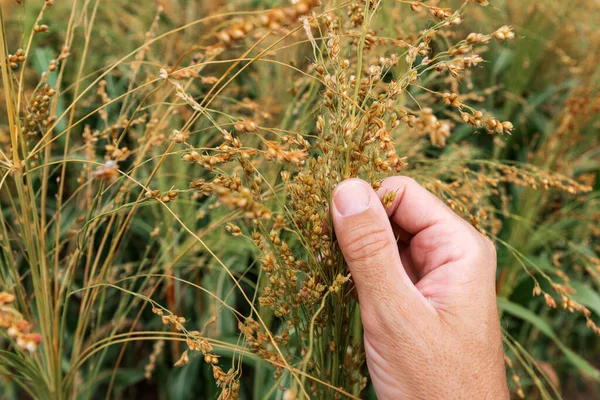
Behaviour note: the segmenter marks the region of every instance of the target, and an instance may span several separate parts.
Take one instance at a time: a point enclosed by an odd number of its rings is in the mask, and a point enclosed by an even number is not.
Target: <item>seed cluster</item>
[[[15,301],[15,296],[5,292],[0,292],[0,328],[4,329],[9,337],[13,339],[15,344],[20,350],[32,353],[36,351],[41,342],[42,338],[39,334],[32,332],[32,324],[24,319],[22,315],[10,305]]]
[[[25,126],[26,130],[25,134],[28,136],[34,136],[44,131],[43,128],[48,128],[56,122],[56,117],[50,115],[50,108],[49,110],[51,99],[56,95],[56,91],[48,84],[45,84],[40,90],[36,91],[25,113]]]

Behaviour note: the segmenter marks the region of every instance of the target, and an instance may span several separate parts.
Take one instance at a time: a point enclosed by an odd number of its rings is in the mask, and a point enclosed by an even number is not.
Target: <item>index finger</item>
[[[394,223],[400,228],[411,235],[415,235],[424,230],[439,223],[452,222],[466,223],[445,204],[434,195],[423,187],[413,179],[405,176],[395,176],[383,180],[381,188],[378,191],[378,195],[382,197],[389,192],[396,192],[396,196],[393,202],[386,210],[389,218]]]

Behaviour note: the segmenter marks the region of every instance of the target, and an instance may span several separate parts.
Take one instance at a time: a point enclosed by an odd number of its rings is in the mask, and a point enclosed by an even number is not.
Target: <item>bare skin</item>
[[[492,243],[449,209],[446,205],[412,179],[405,177],[393,177],[385,180],[377,194],[364,180],[352,179],[342,182],[333,193],[332,211],[334,227],[339,244],[350,269],[357,289],[364,329],[364,341],[370,375],[379,399],[509,399],[503,358],[502,341],[495,294],[496,252]],[[386,192],[397,191],[396,199],[386,211],[380,200]]]

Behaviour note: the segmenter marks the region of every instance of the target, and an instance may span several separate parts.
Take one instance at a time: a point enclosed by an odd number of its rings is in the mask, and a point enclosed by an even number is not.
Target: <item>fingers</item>
[[[402,230],[413,236],[433,225],[446,222],[451,223],[461,222],[461,226],[465,222],[440,200],[434,195],[424,188],[411,178],[403,176],[397,176],[384,179],[378,193],[380,197],[389,192],[396,192],[396,197],[392,203],[387,209],[387,214],[392,221]]]
[[[386,211],[396,230],[405,232],[411,236],[410,244],[411,258],[416,267],[415,271],[420,279],[440,266],[456,261],[464,261],[470,259],[493,260],[488,263],[490,267],[471,262],[461,262],[461,272],[455,268],[450,270],[460,274],[463,279],[471,278],[463,272],[489,271],[488,275],[495,276],[495,250],[491,242],[468,223],[456,214],[439,199],[412,179],[404,176],[386,178],[377,194],[382,197],[389,192],[396,192],[396,197]]]
[[[385,210],[373,189],[364,181],[357,179],[351,179],[343,182],[333,191],[332,212],[333,223],[338,243],[353,276],[361,303],[361,309],[381,306],[390,307],[388,303],[400,298],[400,304],[403,308],[415,305],[420,294],[415,288],[403,267],[392,228]]]

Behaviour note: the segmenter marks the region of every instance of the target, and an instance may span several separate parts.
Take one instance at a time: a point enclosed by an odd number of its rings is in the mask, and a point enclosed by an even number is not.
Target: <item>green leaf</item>
[[[593,311],[600,316],[600,295],[593,289],[587,286],[580,282],[576,281],[570,281],[569,283],[571,287],[577,291],[572,294],[572,298],[576,301],[587,307]]]
[[[506,299],[498,298],[497,300],[499,308],[504,311],[531,324],[553,341],[564,354],[568,361],[586,376],[596,381],[600,381],[600,372],[580,356],[567,347],[557,336],[550,325],[543,319],[528,309],[518,304],[513,303]]]
[[[203,393],[204,398],[210,398],[216,392],[216,387],[214,383],[207,379],[203,374],[203,370],[207,373],[208,367],[203,361],[203,357],[190,357],[190,363],[182,368],[173,368],[169,373],[167,389],[168,398],[172,399],[191,400],[197,397],[198,393]]]

